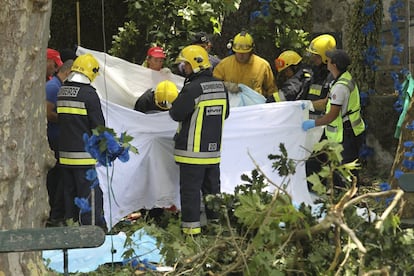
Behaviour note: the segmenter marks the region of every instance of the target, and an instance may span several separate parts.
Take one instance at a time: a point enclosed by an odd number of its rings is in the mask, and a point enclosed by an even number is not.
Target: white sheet
[[[173,74],[168,70],[159,72],[147,68],[104,53],[83,48],[79,46],[77,50],[78,55],[87,53],[91,53],[98,61],[100,65],[99,75],[97,76],[92,85],[97,88],[98,92],[102,98],[109,101],[126,107],[133,108],[136,101],[148,88],[155,88],[160,81],[167,80],[174,82],[179,90],[181,90],[184,81],[183,77]]]
[[[131,212],[144,208],[161,207],[168,207],[174,204],[179,208],[179,173],[173,157],[173,138],[177,125],[169,116],[167,112],[151,114],[145,114],[131,110],[136,98],[165,75],[122,60],[102,53],[80,48],[80,53],[91,52],[104,68],[94,84],[102,98],[101,102],[107,126],[114,129],[119,134],[125,131],[135,139],[131,143],[139,149],[139,155],[131,154],[130,160],[126,164],[116,160],[114,167],[97,167],[98,176],[104,195],[104,212],[109,229]],[[308,108],[303,109],[303,103],[309,107],[309,102],[298,101],[255,105],[240,107],[231,107],[230,116],[225,123],[223,137],[223,146],[221,166],[221,192],[233,193],[234,187],[242,183],[240,176],[244,173],[249,174],[255,168],[254,161],[276,185],[288,184],[287,191],[297,203],[303,202],[311,204],[312,200],[307,188],[304,162],[299,163],[295,174],[284,182],[272,168],[272,162],[266,156],[279,153],[279,144],[284,143],[290,158],[303,161],[321,136],[322,128],[316,128],[306,132],[302,130],[301,123],[308,115]],[[181,77],[170,74],[168,77],[180,86],[183,80]],[[252,156],[254,163],[248,154]],[[113,177],[110,181],[113,169]]]
[[[104,205],[105,217],[109,227],[113,226],[123,217],[132,212],[142,208],[163,207],[168,207],[173,204],[180,208],[179,197],[179,184],[178,166],[174,163],[173,152],[174,143],[172,139],[178,124],[169,117],[168,112],[152,114],[144,114],[103,100],[102,105],[106,115],[107,126],[112,128],[119,134],[125,131],[135,139],[131,143],[138,148],[140,154],[131,154],[130,160],[125,163],[116,161],[113,168],[114,172],[112,182],[113,195],[109,190],[107,176],[112,174],[112,168],[98,167],[98,175],[104,195]],[[252,156],[255,161],[271,180],[280,185],[283,181],[273,170],[271,161],[267,159],[268,154],[274,154],[279,153],[279,144],[284,143],[291,158],[298,160],[304,160],[308,154],[304,147],[309,149],[320,138],[320,132],[316,131],[316,135],[312,139],[312,132],[304,132],[300,126],[303,119],[303,111],[300,102],[286,102],[233,108],[225,124],[223,138],[223,146],[221,168],[221,176],[222,192],[233,193],[235,186],[241,183],[240,176],[244,173],[250,173],[255,167],[248,154]],[[312,203],[306,184],[304,164],[300,163],[294,176],[290,178],[287,191],[292,195],[294,202]]]

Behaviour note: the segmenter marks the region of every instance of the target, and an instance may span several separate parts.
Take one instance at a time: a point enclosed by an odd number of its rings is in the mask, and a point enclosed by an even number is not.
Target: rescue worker
[[[213,70],[213,76],[224,81],[229,92],[235,93],[239,92],[238,84],[244,84],[265,97],[269,97],[276,91],[276,87],[273,73],[269,63],[264,59],[254,54],[254,41],[252,37],[249,33],[242,31],[234,37],[232,45],[233,54],[221,60]]]
[[[328,34],[323,34],[314,38],[307,49],[310,59],[310,63],[313,74],[313,81],[308,93],[307,99],[312,101],[313,109],[309,113],[309,119],[315,119],[324,115],[326,107],[328,93],[329,93],[330,86],[334,78],[327,68],[327,59],[326,52],[336,48],[336,41],[334,37]],[[305,162],[307,177],[320,171],[323,163],[327,162],[325,154],[321,154],[316,156],[312,156]],[[308,188],[312,185],[308,182]]]
[[[312,71],[304,65],[302,63],[302,58],[296,51],[288,50],[281,53],[275,60],[275,66],[277,70],[282,76],[285,80],[281,88],[272,95],[271,97],[267,98],[267,102],[291,101],[298,100],[303,100],[307,98],[308,93],[312,80]]]
[[[313,39],[310,44],[307,50],[310,55],[310,59],[311,67],[313,74],[313,81],[309,90],[308,94],[307,99],[312,101],[313,106],[315,110],[310,112],[310,118],[314,119],[324,114],[326,104],[327,100],[327,96],[329,92],[330,86],[333,80],[333,76],[329,71],[327,67],[327,60],[326,51],[332,50],[336,48],[336,41],[334,37],[328,34],[322,34]]]
[[[172,104],[178,95],[178,88],[173,82],[168,80],[165,80],[158,83],[155,89],[149,89],[141,95],[135,103],[134,110],[147,114],[160,112],[167,111],[171,108]],[[161,218],[164,213],[164,209],[162,208],[155,207],[149,210],[143,209],[139,210],[140,212],[140,216],[144,216],[149,219],[153,219],[160,224]],[[176,208],[174,206],[172,209]]]
[[[161,111],[166,111],[170,109],[172,104],[178,95],[178,90],[176,86],[173,82],[168,80],[164,80],[157,85],[155,90],[151,88],[142,94],[135,103],[134,110],[139,111],[143,113],[153,113]]]
[[[75,205],[74,201],[75,197],[88,199],[90,206],[94,206],[91,203],[91,183],[86,178],[86,171],[95,167],[96,161],[85,149],[83,137],[85,133],[91,136],[94,128],[105,125],[105,121],[101,108],[100,100],[95,89],[91,84],[95,79],[99,71],[99,64],[92,54],[85,54],[77,57],[73,64],[71,71],[72,71],[67,80],[62,86],[58,94],[57,105],[57,109],[60,130],[59,137],[59,161],[62,167],[62,174],[64,186],[65,214],[65,219],[72,219],[82,224],[93,224],[93,219],[90,212],[80,214],[79,208]],[[98,185],[95,189],[95,224],[104,227],[105,225],[103,218],[103,203],[102,192]]]
[[[205,32],[199,32],[195,34],[192,40],[192,45],[198,45],[203,47],[208,52],[210,64],[211,64],[211,68],[209,69],[213,70],[215,67],[220,61],[220,60],[218,57],[211,54],[210,53],[211,50],[213,46],[208,36]]]
[[[325,132],[326,137],[329,141],[341,143],[343,147],[342,155],[343,159],[342,164],[355,161],[359,156],[359,150],[364,142],[365,132],[365,125],[361,115],[361,109],[359,92],[358,87],[347,69],[351,62],[350,58],[344,50],[334,50],[326,52],[328,70],[332,73],[334,80],[332,88],[330,89],[329,98],[326,109],[326,114],[320,118],[307,120],[303,122],[302,127],[305,131],[316,126],[326,125]],[[358,178],[357,169],[351,172]],[[339,182],[338,177],[335,184],[344,186]]]
[[[211,64],[210,70],[213,71],[216,65],[220,62],[220,58],[214,55],[210,54],[210,52],[213,46],[210,40],[208,35],[204,32],[197,32],[192,38],[191,45],[198,45],[204,48],[208,52],[210,64]],[[183,70],[184,65],[185,64],[181,63],[179,65],[178,63],[178,68],[179,74],[185,77],[184,68]]]
[[[224,121],[229,115],[229,101],[228,94],[223,82],[213,77],[210,68],[210,64],[207,51],[199,45],[190,45],[181,50],[176,62],[185,62],[184,66],[186,77],[183,87],[177,98],[173,103],[169,113],[173,120],[179,122],[177,132],[174,138],[175,142],[174,157],[180,168],[180,191],[181,213],[181,226],[184,234],[201,234],[200,211],[201,198],[200,190],[204,196],[211,194],[220,194],[220,159],[222,136]],[[208,220],[218,219],[217,215],[206,207],[206,215]]]

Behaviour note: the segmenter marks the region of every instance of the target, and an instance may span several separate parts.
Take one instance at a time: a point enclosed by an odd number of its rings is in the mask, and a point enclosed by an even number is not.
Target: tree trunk
[[[414,131],[406,128],[407,124],[409,124],[414,121],[414,116],[413,101],[411,100],[405,117],[403,123],[401,127],[401,132],[398,145],[395,156],[394,162],[392,167],[390,181],[389,181],[392,188],[398,188],[398,180],[394,176],[395,170],[400,170],[404,172],[413,172],[408,169],[402,166],[403,160],[407,158],[403,154],[408,150],[404,146],[404,142],[409,141],[414,141]],[[403,211],[402,218],[414,218],[414,193],[406,193],[404,196],[405,203]]]
[[[51,0],[16,0],[14,1],[2,1],[0,12],[0,67],[2,71],[0,75],[0,117],[1,123],[0,134],[0,225],[1,229],[10,229],[42,227],[48,212],[48,205],[45,178],[47,167],[46,157],[50,154],[46,137],[45,90],[46,58],[46,48],[49,32],[49,25],[51,6]],[[0,254],[0,275],[47,275],[39,252]]]

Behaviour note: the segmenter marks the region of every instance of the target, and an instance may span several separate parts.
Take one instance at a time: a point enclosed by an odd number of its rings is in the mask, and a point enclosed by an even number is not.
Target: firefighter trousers
[[[200,227],[200,209],[201,199],[200,190],[204,197],[207,195],[211,194],[215,195],[220,193],[220,169],[219,164],[204,165],[185,164],[181,163],[179,164],[180,170],[180,194],[182,227],[191,228]],[[216,213],[206,208],[207,219],[217,219],[218,217]]]

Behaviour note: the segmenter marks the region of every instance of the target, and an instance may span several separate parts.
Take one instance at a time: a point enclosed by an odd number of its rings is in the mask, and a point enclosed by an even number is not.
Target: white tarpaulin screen
[[[113,129],[119,134],[125,131],[135,139],[131,143],[139,149],[139,154],[131,154],[130,160],[125,163],[115,161],[112,181],[110,181],[113,168],[97,167],[100,184],[104,194],[104,204],[105,218],[110,228],[126,215],[141,208],[168,207],[173,204],[179,207],[179,171],[173,157],[173,138],[177,125],[169,116],[168,112],[149,114],[145,114],[132,110],[128,104],[122,104],[122,99],[133,98],[131,88],[132,86],[135,92],[140,85],[137,80],[147,73],[147,69],[116,58],[116,70],[107,69],[110,60],[115,58],[96,52],[91,52],[99,61],[102,67],[108,61],[105,71],[106,75],[104,79],[102,74],[94,84],[101,95],[109,95],[101,100],[107,126]],[[279,154],[279,143],[284,143],[290,158],[297,160],[304,160],[315,142],[319,140],[321,129],[317,128],[306,132],[302,130],[301,123],[308,113],[308,109],[302,110],[302,102],[298,101],[255,105],[231,108],[229,117],[225,123],[223,137],[221,169],[221,184],[222,192],[233,193],[234,187],[242,183],[240,176],[244,173],[250,174],[256,163],[267,176],[277,185],[282,184],[282,180],[272,168],[272,161],[266,157],[270,154]],[[307,188],[304,164],[302,161],[297,168],[296,173],[283,183],[288,183],[287,190],[295,202],[313,203]],[[119,96],[120,90],[125,96]],[[129,81],[137,82],[132,85]],[[116,89],[122,86],[121,90]]]
[[[147,89],[156,87],[159,82],[165,80],[169,80],[175,83],[180,91],[183,84],[184,78],[180,76],[173,74],[168,70],[162,71],[155,71],[139,65],[128,62],[119,58],[108,55],[102,52],[95,51],[80,47],[78,47],[77,52],[78,55],[87,53],[91,53],[98,61],[100,66],[99,74],[92,85],[97,88],[101,98],[125,107],[133,108],[136,101]]]

